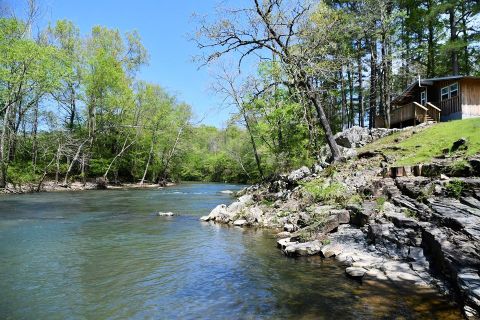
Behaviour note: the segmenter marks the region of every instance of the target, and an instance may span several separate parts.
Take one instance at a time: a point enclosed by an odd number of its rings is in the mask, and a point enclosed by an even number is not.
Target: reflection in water
[[[429,290],[399,288],[389,283],[367,282],[362,284],[344,277],[344,270],[331,260],[323,260],[318,257],[295,259],[286,258],[275,247],[275,241],[269,231],[227,227],[201,222],[197,219],[219,203],[230,202],[231,198],[219,191],[239,187],[217,184],[190,184],[162,190],[125,190],[43,194],[0,197],[0,314],[6,318],[62,319],[67,318],[140,318],[225,319],[248,318],[321,319],[436,319],[457,319],[461,317],[457,309]],[[158,211],[172,211],[181,215],[174,217],[158,217],[153,214]]]

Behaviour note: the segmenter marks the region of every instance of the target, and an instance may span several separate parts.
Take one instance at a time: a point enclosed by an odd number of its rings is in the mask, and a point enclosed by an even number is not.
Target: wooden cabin
[[[390,128],[396,128],[410,126],[429,121],[436,122],[463,119],[473,117],[480,117],[480,77],[459,76],[444,77],[418,80],[413,83],[401,94],[394,99],[391,104],[390,121]],[[375,127],[385,127],[385,122],[382,116],[376,116],[375,121]]]

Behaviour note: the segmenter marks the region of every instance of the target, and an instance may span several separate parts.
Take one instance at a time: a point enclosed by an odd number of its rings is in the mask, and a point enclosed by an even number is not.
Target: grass
[[[343,185],[337,182],[325,183],[324,179],[317,179],[302,184],[304,190],[308,193],[313,197],[315,201],[322,202],[328,204],[343,203],[348,200],[345,188]]]
[[[398,132],[389,136],[378,140],[364,147],[360,152],[365,151],[381,150],[386,155],[394,157],[396,166],[404,166],[430,162],[434,157],[442,155],[445,149],[450,149],[453,143],[462,137],[467,139],[468,150],[464,151],[459,151],[466,156],[470,156],[475,154],[480,153],[480,118],[473,118],[471,119],[460,120],[441,123],[425,128],[413,128],[409,130]]]
[[[376,199],[376,207],[379,212],[382,212],[384,208],[384,205],[387,199],[384,197],[382,196]]]
[[[404,209],[405,216],[411,218],[416,218],[414,219],[418,218],[416,212],[411,210],[407,208]]]

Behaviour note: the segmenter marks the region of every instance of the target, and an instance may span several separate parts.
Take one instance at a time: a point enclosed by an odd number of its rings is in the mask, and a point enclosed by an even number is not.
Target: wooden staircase
[[[432,123],[436,123],[439,122],[434,119],[429,115],[427,115],[425,121],[426,119],[426,122]]]

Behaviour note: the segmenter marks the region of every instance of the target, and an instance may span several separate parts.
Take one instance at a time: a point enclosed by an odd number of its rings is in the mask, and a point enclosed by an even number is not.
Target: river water
[[[269,231],[220,226],[199,221],[199,216],[207,214],[216,204],[232,202],[232,197],[219,192],[226,189],[235,190],[240,186],[219,184],[186,184],[165,189],[89,191],[70,193],[48,193],[0,197],[0,319],[286,319],[459,319],[460,314],[457,308],[427,289],[403,289],[390,284],[358,282],[345,277],[343,268],[331,260],[323,260],[318,257],[294,259],[284,257],[275,246],[275,239]],[[180,215],[173,217],[157,217],[154,213],[159,211],[172,211]]]

